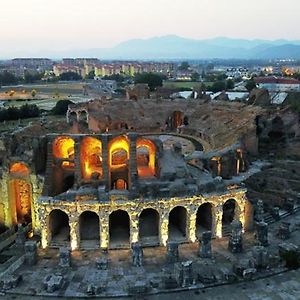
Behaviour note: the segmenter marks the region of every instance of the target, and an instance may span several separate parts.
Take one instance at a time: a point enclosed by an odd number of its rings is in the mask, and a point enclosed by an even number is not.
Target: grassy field
[[[19,107],[27,103],[30,104],[34,104],[38,105],[42,109],[49,110],[53,108],[58,100],[68,99],[76,103],[86,101],[90,97],[83,95],[83,89],[84,83],[78,82],[70,82],[66,83],[37,84],[16,85],[18,86],[0,87],[0,100],[2,104],[1,106],[5,107],[14,106]],[[32,89],[36,91],[36,94],[33,98],[32,93]]]
[[[167,81],[165,82],[164,83],[164,87],[168,87],[183,88],[191,89],[195,87],[199,87],[202,83],[198,82],[181,82]],[[213,83],[209,82],[205,82],[203,83],[207,86],[209,86]]]

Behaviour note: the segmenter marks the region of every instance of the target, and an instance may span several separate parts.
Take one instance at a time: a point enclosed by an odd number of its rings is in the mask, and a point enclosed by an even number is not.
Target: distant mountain
[[[174,35],[166,35],[168,36],[155,37],[147,39],[135,39],[123,42],[112,48],[100,49],[77,49],[66,51],[54,51],[34,53],[23,53],[23,55],[31,56],[46,56],[55,58],[70,57],[97,57],[101,59],[135,59],[137,60],[146,59],[211,59],[215,58],[224,59],[300,59],[300,40],[296,41],[291,41],[282,39],[278,40],[267,40],[257,39],[253,40],[241,39],[236,39],[221,37],[210,39],[204,39],[200,40],[185,38]]]
[[[300,59],[300,41],[274,40],[276,41],[262,40],[252,40],[224,38],[223,37],[203,40],[188,39],[172,35],[167,36],[156,37],[148,39],[137,39],[131,40],[121,43],[115,47],[110,49],[103,49],[95,50],[95,54],[100,54],[97,56],[108,59],[112,58],[119,59],[210,59],[214,58],[227,59],[233,58],[240,59],[272,59],[281,58]]]

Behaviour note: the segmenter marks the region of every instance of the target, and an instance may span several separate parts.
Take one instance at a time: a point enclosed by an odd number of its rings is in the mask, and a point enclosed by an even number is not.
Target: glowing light
[[[109,149],[109,163],[112,168],[113,164],[113,154],[119,151],[119,150],[123,150],[125,151],[127,155],[127,159],[129,159],[129,143],[127,139],[125,137],[121,136],[114,139],[110,142]]]
[[[90,179],[93,173],[98,173],[101,177],[103,173],[102,168],[102,145],[101,141],[95,138],[91,137],[87,137],[82,141],[81,146],[81,150],[80,155],[82,174],[83,178],[88,179]]]
[[[141,177],[145,177],[154,176],[155,174],[155,158],[156,148],[152,141],[145,139],[138,139],[137,144],[137,159],[138,175]]]
[[[10,173],[12,173],[18,175],[24,176],[28,176],[30,172],[29,171],[28,167],[23,163],[17,162],[19,163],[14,163],[10,168]]]

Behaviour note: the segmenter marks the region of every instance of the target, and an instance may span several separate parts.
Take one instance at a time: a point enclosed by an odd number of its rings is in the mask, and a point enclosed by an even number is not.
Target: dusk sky
[[[91,0],[1,0],[0,32],[1,54],[6,55],[29,51],[36,52],[51,48],[61,50],[74,49],[111,47],[125,40],[136,38],[146,38],[170,34],[199,39],[221,36],[254,39],[254,38],[273,39],[283,38],[288,39],[300,39],[299,22],[300,0],[292,0],[279,1],[273,0],[254,0],[250,1],[234,0],[112,0],[105,1]]]

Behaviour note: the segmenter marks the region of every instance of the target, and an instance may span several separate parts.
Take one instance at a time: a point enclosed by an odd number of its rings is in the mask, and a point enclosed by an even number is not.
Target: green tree
[[[10,85],[17,84],[18,82],[18,78],[12,73],[5,70],[5,71],[0,74],[0,85]]]
[[[216,81],[216,83],[215,81],[211,87],[211,91],[215,93],[218,92],[226,90],[226,82],[224,81]]]
[[[59,77],[60,80],[65,81],[73,81],[80,80],[83,78],[80,75],[74,72],[64,72],[66,73],[62,73]]]
[[[159,74],[151,73],[142,73],[136,75],[134,80],[135,84],[141,83],[148,84],[149,87],[151,91],[153,91],[158,87],[162,86],[163,84],[163,79],[164,77]]]
[[[246,82],[245,87],[249,92],[253,89],[256,88],[256,84],[254,80],[252,79],[251,79]]]
[[[178,70],[183,71],[184,71],[188,70],[190,66],[188,62],[184,61],[186,62],[182,62],[180,66],[179,65]]]
[[[68,106],[71,104],[75,104],[72,101],[68,100],[58,100],[54,108],[51,110],[52,114],[57,115],[65,115],[68,109]]]
[[[200,78],[200,74],[197,72],[193,72],[191,76],[191,81],[198,81]]]
[[[226,88],[227,90],[231,90],[234,89],[234,81],[232,79],[228,79],[226,82]]]
[[[95,75],[95,71],[93,70],[92,70],[86,75],[85,79],[94,79]]]

